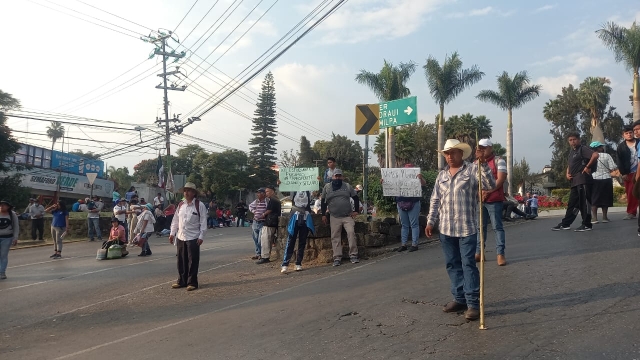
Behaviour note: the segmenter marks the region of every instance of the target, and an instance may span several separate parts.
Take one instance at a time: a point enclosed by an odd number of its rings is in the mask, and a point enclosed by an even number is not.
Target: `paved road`
[[[440,309],[450,298],[448,281],[437,241],[413,253],[392,253],[363,261],[356,265],[306,267],[303,272],[280,275],[278,263],[260,267],[249,260],[253,246],[246,227],[210,231],[202,253],[199,291],[189,292],[169,288],[176,277],[174,247],[164,243],[167,237],[151,241],[153,256],[106,261],[95,261],[96,243],[78,243],[66,245],[61,260],[49,261],[50,248],[24,249],[10,252],[9,279],[0,283],[0,359],[341,359],[640,359],[640,281],[638,260],[640,239],[636,234],[635,222],[621,221],[622,213],[610,223],[596,225],[594,232],[550,231],[559,219],[540,219],[507,228],[507,267],[497,267],[494,261],[487,261],[486,331],[478,330],[478,322],[467,322],[461,314],[444,314]],[[493,240],[490,232],[488,259],[494,260]]]

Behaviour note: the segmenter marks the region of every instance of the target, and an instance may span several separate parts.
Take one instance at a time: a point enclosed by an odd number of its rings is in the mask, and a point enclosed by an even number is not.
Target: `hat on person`
[[[333,175],[343,175],[343,173],[341,169],[336,168],[335,170],[334,168]]]
[[[189,189],[191,189],[195,191],[197,195],[199,193],[195,184],[191,182],[187,182],[183,187],[178,190],[178,192],[183,192],[184,194],[184,190]]]
[[[363,189],[362,185],[358,184],[358,186],[357,184],[355,188],[357,191],[361,191]]]
[[[456,139],[448,139],[445,143],[443,149],[438,151],[444,154],[444,153],[453,149],[458,149],[462,151],[463,153],[463,159],[467,158],[471,155],[472,151],[471,147],[467,144],[463,143]]]
[[[598,141],[594,141],[590,144],[590,148],[597,148],[603,146],[604,146],[606,145]]]
[[[36,200],[34,198],[30,198],[29,201],[29,202],[33,202]]]
[[[8,206],[10,211],[11,210],[13,209],[13,206],[9,201],[5,200],[0,200],[0,204],[4,204]]]
[[[483,147],[491,147],[493,145],[491,141],[492,140],[486,139],[482,139],[480,140],[479,141],[478,146]]]
[[[126,198],[121,198],[117,200],[118,204],[119,202],[123,202],[124,200],[124,202],[128,202]]]
[[[266,193],[266,189],[263,187],[261,188],[260,188],[255,192],[260,193]]]
[[[114,217],[112,217],[110,222],[112,223],[114,222],[118,222],[119,224],[119,222],[118,218]]]
[[[534,194],[533,197],[536,198],[539,196],[536,194]]]
[[[153,211],[153,207],[150,203],[146,203],[148,204],[145,204],[146,208],[150,211]]]

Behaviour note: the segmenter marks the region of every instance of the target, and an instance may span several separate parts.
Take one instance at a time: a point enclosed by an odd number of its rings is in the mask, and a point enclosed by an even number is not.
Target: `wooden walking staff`
[[[482,182],[482,165],[478,159],[478,190],[479,212],[479,232],[478,236],[480,237],[480,266],[479,270],[480,282],[479,302],[480,306],[479,313],[480,311],[480,322],[479,329],[483,330],[486,329],[484,319],[484,266],[485,258],[483,228],[483,197],[482,193],[483,189]],[[479,149],[478,131],[476,129],[476,150]]]

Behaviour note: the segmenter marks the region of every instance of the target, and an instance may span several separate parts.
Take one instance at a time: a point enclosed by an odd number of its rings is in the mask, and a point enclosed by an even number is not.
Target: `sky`
[[[329,139],[332,133],[345,135],[364,144],[364,137],[355,135],[355,104],[379,102],[368,88],[353,81],[359,70],[379,72],[385,59],[395,64],[412,61],[418,65],[407,86],[418,100],[418,119],[433,123],[439,110],[429,93],[422,67],[430,55],[442,62],[447,54],[457,51],[466,67],[476,65],[487,75],[445,107],[445,116],[467,113],[488,116],[493,126],[493,141],[506,145],[506,112],[474,98],[481,89],[496,89],[496,78],[505,70],[511,75],[526,69],[533,82],[544,87],[539,97],[514,112],[514,160],[525,158],[535,173],[550,163],[552,138],[542,113],[545,103],[559,94],[563,86],[578,86],[588,75],[609,77],[613,90],[610,102],[623,116],[632,109],[628,99],[633,77],[601,43],[594,32],[609,20],[627,26],[640,17],[640,3],[630,0],[530,2],[466,0],[350,0],[238,92],[185,129],[184,133],[222,146],[248,151],[252,116],[265,71],[274,72],[278,110],[278,152],[299,147],[297,140],[304,134],[312,141]],[[171,64],[169,70],[178,65],[188,78],[174,80],[178,86],[187,85],[187,92],[169,91],[170,114],[180,114],[182,120],[211,106],[210,96],[226,94],[229,75],[243,80],[243,71],[319,4],[335,4],[338,0],[198,0],[185,18],[194,1],[165,1],[25,0],[0,2],[4,52],[0,69],[0,89],[19,99],[25,111],[50,112],[115,122],[113,130],[67,125],[68,136],[87,140],[68,140],[66,148],[102,153],[156,135],[155,117],[163,117],[163,91],[155,88],[160,82],[159,57],[149,58],[155,46],[139,38],[155,29],[170,29],[181,43],[169,42],[177,51],[189,50],[179,64]],[[19,141],[50,147],[51,141],[43,135],[48,122],[13,118],[8,121]],[[135,149],[105,160],[108,166],[133,168],[141,159],[153,158],[163,146],[161,139],[145,148]],[[171,151],[194,142],[191,137],[173,136]],[[216,145],[197,143],[210,151],[221,151]],[[200,65],[202,57],[215,66]],[[146,128],[140,133],[131,130],[137,126]],[[119,30],[111,31],[88,21]]]

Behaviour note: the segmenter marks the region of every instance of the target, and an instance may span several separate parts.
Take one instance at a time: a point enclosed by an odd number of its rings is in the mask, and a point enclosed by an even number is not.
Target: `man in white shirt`
[[[121,198],[117,199],[117,203],[114,207],[113,211],[114,217],[118,219],[119,224],[123,226],[125,230],[125,238],[128,243],[128,234],[127,213],[127,206],[128,208],[127,202],[125,198]]]
[[[38,240],[43,241],[44,227],[44,219],[45,209],[40,203],[40,199],[35,199],[33,204],[29,206],[29,212],[31,220],[32,227],[31,228],[31,234],[32,240]]]
[[[171,229],[169,241],[172,245],[177,240],[178,256],[178,265],[179,276],[178,281],[171,286],[175,289],[187,287],[187,291],[197,290],[198,286],[197,276],[199,267],[200,247],[203,241],[207,228],[207,210],[204,204],[196,198],[198,194],[195,184],[188,182],[178,192],[183,192],[185,200],[179,203],[171,225]]]
[[[162,209],[164,203],[164,199],[161,194],[162,193],[157,193],[157,195],[153,200],[153,204],[154,208],[158,208]]]

